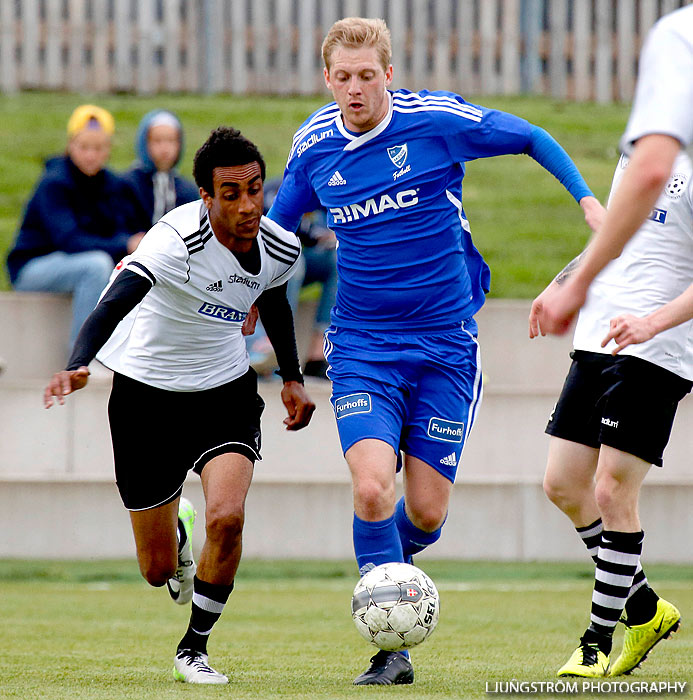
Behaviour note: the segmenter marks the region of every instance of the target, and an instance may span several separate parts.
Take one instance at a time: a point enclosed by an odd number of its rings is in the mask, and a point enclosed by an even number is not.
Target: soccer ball
[[[437,590],[431,579],[420,569],[410,564],[391,562],[373,568],[364,575],[355,587],[352,599],[352,616],[359,633],[368,641],[380,649],[387,651],[399,651],[411,648],[423,642],[435,629],[439,616],[439,598]]]

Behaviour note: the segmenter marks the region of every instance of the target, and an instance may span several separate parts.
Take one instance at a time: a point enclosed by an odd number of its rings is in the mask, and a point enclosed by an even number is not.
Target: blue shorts
[[[360,440],[374,438],[388,443],[398,455],[400,451],[426,462],[453,483],[464,446],[472,428],[482,397],[482,382],[476,323],[471,318],[459,328],[422,334],[357,330],[331,327],[325,333],[325,355],[329,365],[328,375],[332,383],[332,401],[343,453]]]

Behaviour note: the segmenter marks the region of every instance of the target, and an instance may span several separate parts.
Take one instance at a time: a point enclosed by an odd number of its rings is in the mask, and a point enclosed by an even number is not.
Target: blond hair
[[[358,17],[350,17],[339,20],[332,25],[325,38],[322,45],[322,54],[325,65],[329,73],[332,53],[336,48],[341,46],[349,48],[374,47],[377,51],[379,62],[386,72],[391,62],[392,53],[390,32],[384,20],[378,18],[370,19]]]

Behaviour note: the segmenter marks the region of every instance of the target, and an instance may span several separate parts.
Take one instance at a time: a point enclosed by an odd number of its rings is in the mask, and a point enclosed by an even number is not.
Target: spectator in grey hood
[[[155,110],[146,114],[140,122],[135,139],[136,162],[122,176],[126,183],[132,200],[134,218],[132,225],[135,230],[145,232],[165,214],[176,207],[186,203],[200,199],[200,193],[195,184],[181,176],[176,170],[184,152],[184,135],[181,122],[175,114],[166,110]]]

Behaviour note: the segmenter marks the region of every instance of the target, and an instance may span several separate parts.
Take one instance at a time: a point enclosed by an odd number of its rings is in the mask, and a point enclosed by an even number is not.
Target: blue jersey
[[[482,157],[527,152],[532,124],[513,115],[470,104],[454,93],[398,90],[390,93],[388,115],[372,130],[358,135],[345,130],[338,106],[332,102],[309,117],[295,135],[282,183],[268,216],[289,230],[295,230],[303,213],[322,206],[328,213],[328,225],[335,231],[338,241],[337,257],[339,285],[331,322],[338,327],[357,329],[425,330],[451,327],[474,315],[483,303],[490,281],[490,270],[473,244],[462,204],[464,162]]]

